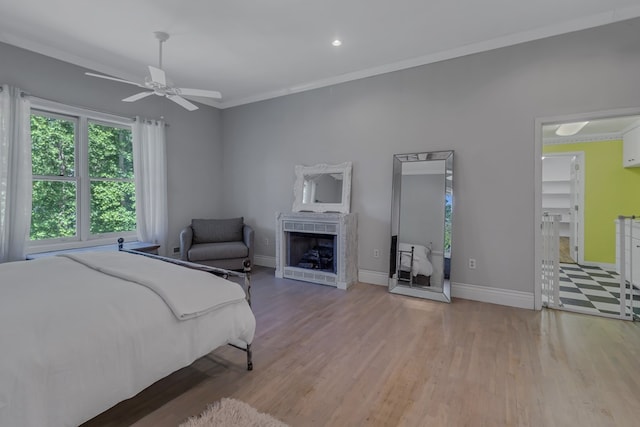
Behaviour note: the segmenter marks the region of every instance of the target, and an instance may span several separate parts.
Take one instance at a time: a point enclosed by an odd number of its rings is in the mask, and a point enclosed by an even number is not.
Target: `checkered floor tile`
[[[591,314],[604,314],[620,315],[620,289],[619,276],[616,272],[605,270],[599,267],[583,266],[576,264],[560,263],[560,301],[564,307]],[[635,318],[640,320],[640,291],[634,285],[633,290],[633,309]],[[630,310],[629,303],[626,310]],[[629,289],[629,283],[626,288]]]

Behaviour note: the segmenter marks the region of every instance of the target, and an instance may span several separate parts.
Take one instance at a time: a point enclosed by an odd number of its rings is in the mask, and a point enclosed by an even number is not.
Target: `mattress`
[[[189,364],[218,347],[231,342],[242,345],[251,344],[255,331],[255,318],[245,299],[234,298],[225,304],[210,302],[210,309],[181,320],[162,296],[148,286],[102,272],[69,258],[49,257],[35,260],[0,264],[0,396],[0,426],[76,426],[139,392],[156,381]],[[176,279],[184,268],[135,255],[121,253],[135,263],[150,261],[175,270],[172,279],[175,290],[165,289],[170,294],[190,294],[197,291],[190,285],[199,280],[210,285],[240,286],[207,273],[189,270],[188,283]]]

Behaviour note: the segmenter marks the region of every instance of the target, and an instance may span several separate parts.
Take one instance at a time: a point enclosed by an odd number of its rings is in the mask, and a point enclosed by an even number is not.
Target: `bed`
[[[248,368],[252,367],[250,346],[255,332],[255,319],[242,286],[213,274],[163,262],[152,255],[128,253],[133,251],[87,252],[0,264],[0,426],[76,426],[141,391],[153,383],[225,344],[230,344],[246,351]]]
[[[415,285],[422,286],[430,286],[430,279],[433,272],[433,266],[430,260],[431,248],[421,245],[406,243],[398,243],[398,255],[399,259],[397,265],[397,277],[399,281],[407,282],[411,286]]]

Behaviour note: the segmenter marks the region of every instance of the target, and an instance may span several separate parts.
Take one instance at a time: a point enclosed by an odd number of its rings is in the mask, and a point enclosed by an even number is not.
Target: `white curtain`
[[[162,256],[167,254],[168,217],[167,192],[166,158],[165,121],[149,121],[137,117],[133,127],[133,149],[136,195],[137,236],[140,241],[155,243],[161,245],[159,252]]]
[[[31,195],[32,179],[31,156],[30,109],[29,98],[20,89],[4,85],[0,87],[0,262],[25,260],[25,247],[29,235],[31,214]]]

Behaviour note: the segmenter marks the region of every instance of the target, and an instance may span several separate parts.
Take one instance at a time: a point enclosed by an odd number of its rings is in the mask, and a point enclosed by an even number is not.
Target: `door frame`
[[[541,233],[542,203],[542,129],[543,125],[574,122],[640,114],[640,107],[632,107],[630,108],[624,108],[589,112],[541,117],[535,118],[535,126],[534,135],[535,139],[534,156],[534,219],[533,223],[534,231],[534,310],[542,310],[542,231]]]

